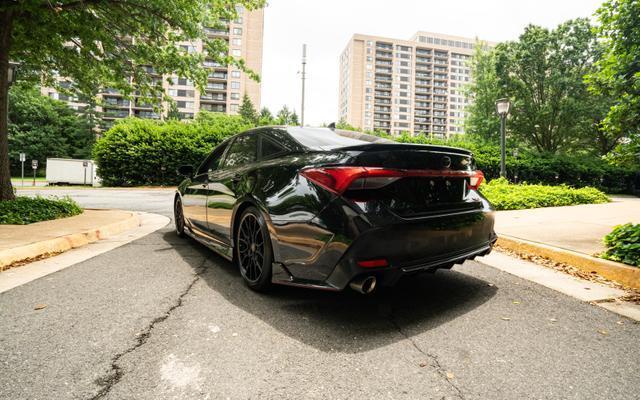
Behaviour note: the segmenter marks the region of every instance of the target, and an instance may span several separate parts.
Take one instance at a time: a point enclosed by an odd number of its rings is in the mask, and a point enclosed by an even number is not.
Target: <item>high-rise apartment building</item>
[[[232,66],[224,66],[212,60],[205,60],[204,65],[210,68],[207,84],[204,91],[200,92],[191,81],[177,76],[172,77],[172,84],[168,83],[166,77],[158,74],[153,79],[162,84],[165,91],[175,102],[180,116],[185,119],[192,118],[199,110],[203,110],[233,114],[237,114],[243,95],[246,93],[256,107],[260,108],[261,96],[261,86],[247,74]],[[264,9],[250,11],[238,6],[238,18],[226,24],[224,29],[205,28],[210,38],[222,38],[229,43],[229,54],[234,57],[244,59],[247,67],[256,73],[261,74],[263,41]],[[152,105],[137,99],[127,99],[115,90],[108,89],[98,95],[100,106],[97,107],[107,127],[115,120],[130,116],[158,119],[166,117],[170,107],[169,103],[163,104],[162,112],[155,111]],[[70,106],[79,109],[87,105],[75,98],[59,93],[55,89],[43,87],[41,91],[45,95],[68,102]],[[203,52],[203,40],[192,41],[179,44],[188,52]],[[148,71],[153,74],[153,67],[148,66]],[[60,78],[62,84],[72,84]]]
[[[381,130],[393,134],[404,132],[431,134],[442,137],[464,132],[465,107],[470,101],[463,95],[463,87],[471,81],[469,62],[477,41],[473,39],[418,31],[411,39],[404,40],[357,34],[352,37],[340,57],[339,119],[363,130]]]

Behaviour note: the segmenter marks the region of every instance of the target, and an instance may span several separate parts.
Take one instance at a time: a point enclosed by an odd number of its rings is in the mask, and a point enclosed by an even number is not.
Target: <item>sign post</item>
[[[36,173],[38,166],[38,160],[34,159],[35,160],[32,160],[33,178],[33,185],[35,188],[36,184]]]
[[[84,185],[88,184],[87,183],[87,173],[88,161],[83,161],[84,173]]]
[[[21,171],[21,175],[22,187],[24,187],[24,164],[26,160],[26,154],[24,153],[20,153]]]

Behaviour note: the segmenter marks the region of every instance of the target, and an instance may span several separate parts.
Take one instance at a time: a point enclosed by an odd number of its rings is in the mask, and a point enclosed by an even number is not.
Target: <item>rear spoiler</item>
[[[333,149],[336,151],[374,151],[413,150],[455,154],[469,156],[473,155],[471,151],[459,148],[452,147],[417,144],[400,143],[389,141],[391,143],[382,142],[378,142],[360,145],[350,146]]]

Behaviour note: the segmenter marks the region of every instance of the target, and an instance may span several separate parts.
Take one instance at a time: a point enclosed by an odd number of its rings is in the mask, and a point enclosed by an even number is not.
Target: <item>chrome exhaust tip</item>
[[[373,292],[376,287],[376,278],[373,276],[365,276],[367,277],[356,278],[350,283],[350,287],[354,290],[362,294],[369,294]]]

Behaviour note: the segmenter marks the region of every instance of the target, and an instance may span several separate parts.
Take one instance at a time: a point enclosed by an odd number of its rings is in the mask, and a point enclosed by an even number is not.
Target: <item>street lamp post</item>
[[[496,111],[500,118],[500,142],[501,150],[500,173],[500,177],[506,177],[506,135],[505,131],[506,127],[506,118],[509,112],[510,106],[510,101],[506,98],[501,98],[496,101]]]

